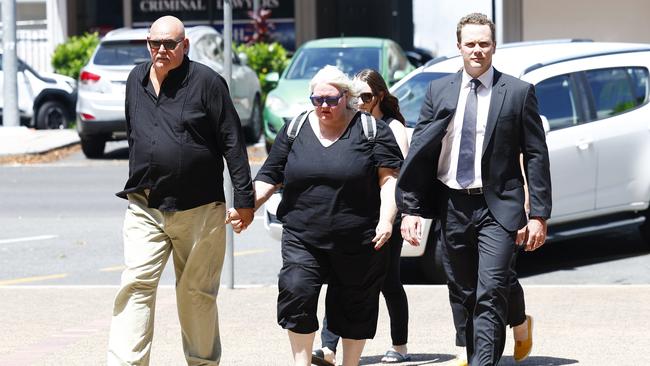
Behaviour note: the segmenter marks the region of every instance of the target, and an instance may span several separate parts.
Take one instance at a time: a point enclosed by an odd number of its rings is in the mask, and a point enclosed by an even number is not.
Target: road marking
[[[239,251],[234,253],[234,256],[241,256],[250,255],[268,252],[271,250],[269,249],[253,249],[251,250]]]
[[[64,278],[68,276],[68,274],[64,273],[62,274],[57,274],[41,276],[30,277],[14,279],[12,280],[8,280],[0,281],[0,286],[10,285],[22,283],[35,282],[47,280],[57,279]]]
[[[98,271],[104,272],[121,271],[125,269],[127,267],[123,265],[118,265],[120,266],[115,266],[103,268]]]
[[[269,249],[251,249],[253,250],[239,251],[234,253],[234,256],[241,256],[258,254],[268,252],[271,250]],[[117,265],[119,266],[115,266],[102,268],[98,271],[105,272],[113,272],[122,271],[127,267],[123,265]],[[1,281],[0,284],[1,286]]]
[[[41,235],[39,236],[25,237],[21,238],[3,239],[0,240],[0,244],[4,244],[22,242],[33,241],[44,240],[53,239],[58,237],[58,235]]]

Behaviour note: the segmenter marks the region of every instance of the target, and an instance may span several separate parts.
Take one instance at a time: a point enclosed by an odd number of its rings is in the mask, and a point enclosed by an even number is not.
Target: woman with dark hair
[[[398,363],[410,360],[407,351],[408,323],[408,304],[406,294],[402,285],[400,275],[400,262],[402,243],[400,232],[401,219],[398,213],[393,228],[393,234],[387,243],[390,251],[390,265],[381,289],[386,301],[390,318],[392,346],[386,352],[382,359],[382,363]],[[390,128],[403,155],[406,156],[408,149],[408,143],[405,125],[405,120],[400,111],[397,98],[390,93],[384,80],[377,71],[370,69],[364,69],[357,74],[354,79],[354,89],[359,94],[357,108],[371,114],[377,119],[383,120]],[[312,356],[312,362],[317,365],[331,365],[335,364],[337,346],[339,337],[327,329],[327,319],[325,317],[321,334],[322,348],[314,350]]]
[[[379,73],[372,69],[365,69],[356,74],[354,79],[355,85],[359,94],[358,109],[372,114],[375,118],[384,120],[389,125],[404,156],[406,156],[408,149],[408,143],[405,124],[405,119],[400,111],[398,99],[390,93],[385,81]]]

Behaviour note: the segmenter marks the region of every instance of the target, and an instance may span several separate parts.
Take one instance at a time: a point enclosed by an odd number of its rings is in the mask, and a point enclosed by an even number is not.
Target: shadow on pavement
[[[503,357],[499,363],[500,366],[518,365],[519,366],[557,366],[575,364],[579,362],[578,360],[553,357],[535,356],[528,357],[525,361],[521,362],[516,362],[513,358],[509,356],[510,357]]]
[[[128,159],[129,157],[129,152],[128,147],[121,147],[123,148],[112,149],[114,150],[109,150],[107,149],[104,154],[101,158],[98,158],[98,160],[103,160],[124,159]]]
[[[420,365],[430,365],[442,363],[452,360],[456,356],[448,354],[440,354],[418,353],[409,353],[411,360],[400,364],[405,365],[411,366]],[[381,361],[383,355],[376,356],[365,356],[361,358],[360,365],[378,365],[383,364]]]
[[[637,227],[630,227],[605,234],[588,236],[569,240],[552,242],[545,245],[541,248],[534,252],[522,252],[518,257],[517,269],[519,277],[523,277],[556,271],[570,269],[588,265],[645,255],[650,251],[650,247],[642,240]]]
[[[521,252],[517,259],[517,267],[518,277],[523,278],[563,270],[570,270],[594,264],[603,263],[623,259],[644,256],[650,253],[650,245],[644,242],[636,225],[608,232],[604,234],[594,235],[548,243],[534,252]],[[429,284],[423,279],[418,267],[418,258],[402,258],[401,265],[402,284]]]

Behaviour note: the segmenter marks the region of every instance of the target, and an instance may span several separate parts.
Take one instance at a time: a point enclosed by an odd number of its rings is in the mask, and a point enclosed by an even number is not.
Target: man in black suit
[[[504,349],[509,287],[509,269],[515,247],[517,229],[527,226],[526,250],[534,250],[543,245],[546,235],[546,223],[551,211],[551,188],[548,153],[533,86],[492,68],[492,56],[496,47],[494,23],[482,14],[473,13],[461,18],[457,28],[457,39],[464,66],[460,72],[431,82],[412,139],[410,151],[403,165],[398,183],[397,202],[404,215],[401,230],[403,238],[418,246],[421,234],[421,218],[439,218],[442,224],[443,246],[448,259],[445,267],[450,287],[460,294],[467,315],[466,334],[468,359],[473,366],[497,365]],[[523,156],[530,198],[530,218],[525,215],[523,179],[519,161],[520,152]]]

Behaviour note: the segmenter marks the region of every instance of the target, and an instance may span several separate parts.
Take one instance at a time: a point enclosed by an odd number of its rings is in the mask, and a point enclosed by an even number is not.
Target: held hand
[[[547,229],[547,225],[544,219],[534,217],[530,219],[527,226],[528,236],[525,247],[525,251],[533,251],[537,249],[543,245],[546,239]]]
[[[389,222],[384,222],[380,221],[376,228],[376,234],[372,241],[375,244],[373,249],[378,250],[390,239],[392,232],[392,227],[393,225]]]
[[[241,218],[238,212],[233,208],[227,209],[225,223],[226,224],[230,223],[232,225],[234,233],[240,233],[243,229],[243,223]]]
[[[254,212],[255,212],[254,208],[238,208],[234,210],[236,210],[242,220],[245,227],[243,228],[247,228],[253,221],[254,217]]]
[[[237,209],[233,208],[229,208],[227,212],[225,222],[226,224],[230,223],[232,225],[234,233],[239,233],[244,230],[249,226],[253,219],[254,211],[252,208],[241,208]]]
[[[516,237],[515,244],[518,246],[523,246],[525,243],[527,239],[528,233],[528,226],[525,226],[518,230]]]
[[[414,246],[419,246],[421,241],[422,233],[422,219],[418,216],[407,215],[402,218],[401,228],[400,229],[402,237],[410,244]]]

